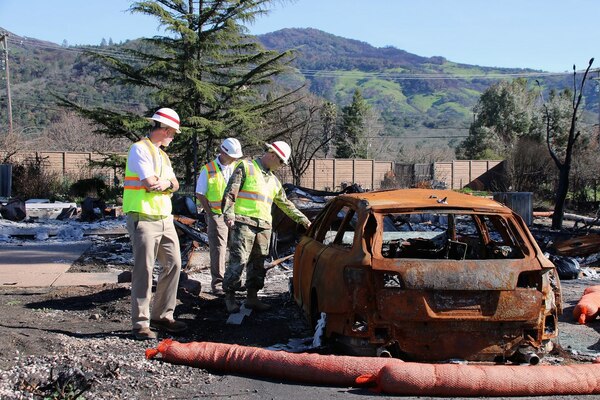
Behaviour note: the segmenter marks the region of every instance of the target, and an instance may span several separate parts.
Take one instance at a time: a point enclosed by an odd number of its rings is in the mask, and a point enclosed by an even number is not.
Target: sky
[[[586,69],[590,57],[600,57],[600,0],[297,0],[285,1],[277,0],[272,3],[272,11],[248,26],[250,34],[263,34],[286,28],[315,28],[338,36],[362,41],[377,47],[392,46],[424,57],[441,56],[453,62],[492,67],[531,68],[552,72],[572,71],[573,63],[579,69]],[[62,44],[65,39],[69,45],[84,44],[98,45],[104,39],[116,42],[161,34],[156,18],[127,12],[132,0],[0,0],[0,27],[15,34]],[[600,65],[599,58],[593,66]]]

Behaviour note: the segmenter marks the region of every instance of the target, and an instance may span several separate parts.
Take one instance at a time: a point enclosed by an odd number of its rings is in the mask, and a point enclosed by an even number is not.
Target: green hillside
[[[544,87],[560,89],[571,87],[572,75],[553,76],[533,69],[513,69],[485,67],[455,63],[440,57],[421,57],[392,47],[376,48],[364,42],[343,38],[314,29],[284,29],[258,37],[266,48],[280,50],[294,48],[298,54],[294,64],[310,83],[312,91],[339,104],[348,104],[355,88],[359,88],[368,102],[380,111],[385,122],[387,133],[395,136],[430,129],[450,131],[455,128],[466,130],[472,120],[472,110],[482,92],[500,79],[512,79],[517,76],[526,76],[534,84],[537,78]],[[586,108],[593,111],[597,109],[597,100],[593,85],[587,85],[587,93],[589,99]]]
[[[311,91],[336,103],[341,107],[348,104],[356,88],[360,89],[364,97],[381,115],[384,121],[386,135],[414,137],[415,133],[427,137],[431,131],[436,137],[446,133],[448,137],[465,135],[472,118],[472,110],[482,92],[500,79],[512,79],[517,76],[526,76],[533,84],[537,78],[545,89],[564,89],[572,86],[572,75],[553,76],[529,69],[503,69],[454,63],[441,57],[422,57],[393,47],[377,48],[363,42],[347,39],[313,29],[284,29],[257,37],[266,48],[282,51],[292,48],[296,50],[295,75],[287,77],[286,82],[308,82]],[[14,125],[24,129],[39,130],[51,123],[61,111],[56,105],[55,96],[61,96],[88,106],[99,106],[138,113],[155,106],[146,92],[134,87],[113,86],[97,81],[101,77],[108,76],[105,69],[84,56],[84,52],[88,49],[107,54],[119,54],[123,57],[132,57],[123,51],[141,46],[141,41],[131,41],[121,44],[87,47],[72,46],[66,47],[9,33],[9,58]],[[587,109],[597,113],[598,102],[595,85],[586,85]],[[0,106],[4,113],[6,105],[6,79],[0,80]],[[1,118],[0,128],[6,128],[6,118]]]

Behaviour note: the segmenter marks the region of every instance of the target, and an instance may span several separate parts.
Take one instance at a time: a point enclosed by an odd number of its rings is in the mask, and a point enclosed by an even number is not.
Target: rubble
[[[307,392],[312,397],[321,398],[359,395],[366,398],[376,398],[367,390],[304,385],[287,385],[281,382],[257,381],[227,374],[216,375],[206,370],[145,360],[144,352],[148,344],[134,341],[129,336],[129,287],[126,279],[123,283],[103,286],[51,288],[1,288],[0,311],[3,315],[0,332],[6,344],[0,350],[0,399],[34,398],[33,391],[56,380],[60,371],[81,371],[93,384],[81,396],[87,399],[178,398],[200,397],[273,398],[305,398]],[[180,341],[212,341],[292,351],[325,352],[325,348],[314,348],[312,332],[290,297],[288,286],[293,271],[289,258],[267,272],[265,289],[261,292],[275,308],[267,313],[252,313],[244,318],[240,325],[226,323],[228,317],[222,299],[210,296],[206,293],[181,297],[176,312],[178,318],[188,322],[191,330]],[[63,221],[38,218],[20,222],[0,220],[0,247],[7,243],[74,243],[78,231],[93,242],[92,247],[73,265],[71,271],[105,271],[110,268],[120,270],[125,276],[133,262],[123,217],[108,217],[89,223],[79,221],[74,216]],[[560,319],[560,342],[565,351],[546,358],[544,362],[567,363],[589,362],[598,356],[600,349],[596,327],[576,324],[572,319],[571,312],[585,287],[600,281],[595,267],[600,259],[599,253],[576,258],[581,265],[580,278],[562,282],[564,311]],[[209,288],[208,252],[205,244],[197,239],[195,248],[189,250],[193,256],[186,272],[189,279]],[[20,229],[30,229],[48,232],[47,238],[17,234]],[[558,236],[546,227],[538,226],[537,231],[548,238],[548,243]],[[193,240],[186,236],[181,246],[192,246]],[[315,209],[324,204],[312,200],[309,204]],[[280,257],[289,256],[293,248],[287,247]],[[197,231],[202,233],[202,222],[197,218],[198,227]],[[52,392],[46,392],[44,396],[51,398]],[[568,231],[560,234],[572,236]]]
[[[557,242],[552,246],[558,255],[564,255],[573,257],[576,256],[587,256],[596,253],[600,253],[600,234],[588,234],[590,235],[578,236]]]

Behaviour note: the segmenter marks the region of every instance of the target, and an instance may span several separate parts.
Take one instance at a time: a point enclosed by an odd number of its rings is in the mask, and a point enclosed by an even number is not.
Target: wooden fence
[[[383,161],[359,159],[313,159],[301,180],[301,186],[321,190],[339,191],[344,185],[356,183],[365,189],[374,190],[384,187],[412,187],[428,181],[436,187],[445,187],[451,189],[460,189],[478,180],[492,169],[499,167],[502,161],[494,160],[458,160],[428,164],[402,164],[391,161]],[[19,164],[24,161],[39,162],[49,171],[60,174],[69,179],[80,179],[92,177],[101,177],[111,186],[118,180],[122,181],[122,176],[115,176],[115,170],[108,168],[90,167],[90,161],[101,161],[105,156],[90,152],[71,152],[42,151],[38,152],[23,152],[15,154],[10,160]],[[291,172],[287,168],[278,173],[283,182],[293,182]],[[390,177],[394,177],[390,185]],[[0,150],[0,157],[4,156]]]
[[[440,182],[444,182],[449,189],[461,189],[468,185],[472,184],[477,181],[489,171],[499,166],[503,162],[500,160],[455,160],[447,162],[437,162],[433,164],[433,180]]]
[[[116,176],[115,172],[112,168],[90,167],[90,161],[102,161],[106,156],[91,152],[70,152],[48,151],[34,151],[30,152],[20,152],[13,155],[10,159],[12,163],[38,163],[48,172],[62,175],[65,179],[74,180],[96,177],[102,178],[108,185],[115,185],[116,178],[122,181],[122,177]],[[5,158],[5,153],[0,151],[0,158]]]
[[[381,188],[385,176],[389,171],[393,170],[394,162],[390,161],[382,161],[359,159],[312,159],[308,168],[301,179],[301,186],[314,189],[335,191],[339,190],[345,185],[349,185],[354,183],[358,184],[364,189],[374,190]],[[286,169],[278,173],[283,182],[288,182],[293,180],[290,170]]]

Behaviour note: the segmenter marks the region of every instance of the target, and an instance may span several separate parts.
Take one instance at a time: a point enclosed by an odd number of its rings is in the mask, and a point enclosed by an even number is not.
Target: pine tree
[[[222,138],[231,136],[239,138],[245,146],[263,144],[262,125],[265,115],[284,105],[289,93],[273,98],[267,96],[273,78],[285,71],[291,54],[265,50],[247,31],[243,24],[252,22],[257,16],[268,12],[267,6],[273,0],[206,0],[200,1],[161,0],[135,2],[130,11],[156,17],[167,35],[143,39],[143,45],[136,49],[123,49],[122,57],[90,52],[90,55],[110,68],[112,75],[104,80],[117,84],[139,86],[149,88],[153,94],[146,102],[148,116],[158,107],[169,107],[177,111],[182,121],[182,132],[170,147],[169,152],[174,154],[173,159],[190,183],[190,179],[204,162],[214,156],[214,150]],[[98,133],[138,140],[150,127],[142,117],[133,113],[122,113],[103,109],[89,110],[63,99],[63,104],[76,108],[80,112],[100,124]]]
[[[340,130],[335,141],[336,149],[335,158],[367,158],[368,148],[365,132],[365,119],[370,108],[362,96],[360,90],[355,90],[351,104],[342,109],[342,121]]]

